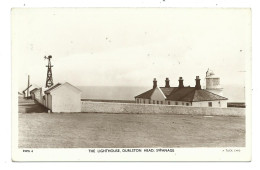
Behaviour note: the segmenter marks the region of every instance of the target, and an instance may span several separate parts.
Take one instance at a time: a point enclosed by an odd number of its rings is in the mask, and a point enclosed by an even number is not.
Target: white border
[[[113,3],[103,0],[95,0],[95,2],[71,1],[67,1],[62,3],[50,1],[39,1],[35,2],[29,1],[12,1],[8,3],[1,4],[0,11],[1,11],[0,15],[2,23],[1,34],[1,47],[4,47],[0,53],[2,61],[1,71],[2,73],[1,89],[3,90],[1,101],[3,108],[2,113],[1,134],[5,134],[0,138],[8,140],[1,140],[2,151],[1,156],[1,164],[3,163],[5,167],[9,167],[11,165],[12,169],[20,165],[11,163],[11,154],[10,152],[11,136],[10,121],[11,103],[11,98],[10,94],[11,90],[11,68],[10,70],[11,64],[9,56],[10,56],[10,7],[23,7],[23,3],[27,7],[76,7],[91,6],[95,7],[99,6],[106,7],[158,7],[159,5],[158,1],[146,2],[148,1],[122,1],[124,2],[113,1]],[[180,1],[175,1],[167,4],[165,7],[230,7],[242,8],[247,7],[252,8],[253,32],[252,44],[253,52],[252,66],[253,98],[252,104],[253,108],[253,119],[252,126],[256,133],[253,133],[253,153],[252,163],[248,164],[238,164],[234,165],[234,163],[228,164],[214,164],[214,168],[218,169],[221,168],[225,168],[248,169],[255,168],[260,164],[257,164],[257,159],[259,159],[259,138],[257,134],[257,129],[259,129],[259,110],[257,106],[259,98],[259,79],[257,75],[259,72],[259,43],[259,15],[260,11],[259,6],[259,1],[255,0],[234,0],[226,2],[208,0],[207,2],[199,1],[184,0]],[[196,167],[200,167],[200,169],[209,168],[209,166],[201,167],[201,163],[191,165]],[[35,164],[28,166],[35,169],[39,169],[39,165]],[[184,166],[182,164],[174,164],[175,168],[179,168]],[[53,166],[49,164],[45,164],[42,168],[47,168]],[[140,165],[139,163],[138,167],[147,168],[146,165]],[[168,166],[160,164],[160,168],[164,168]],[[127,167],[132,169],[133,167],[128,164]],[[184,167],[188,168],[187,163]],[[125,165],[120,168],[125,168]]]

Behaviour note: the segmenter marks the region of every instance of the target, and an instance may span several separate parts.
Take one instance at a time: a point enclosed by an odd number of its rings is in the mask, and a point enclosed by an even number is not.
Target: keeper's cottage
[[[189,86],[185,87],[183,81],[184,81],[182,77],[179,77],[179,83],[178,87],[170,87],[170,82],[169,78],[166,78],[165,83],[165,87],[158,87],[156,78],[153,81],[153,88],[135,97],[136,103],[145,104],[153,104],[176,105],[188,106],[199,107],[217,107],[226,108],[228,99],[218,94],[222,94],[222,89],[220,85],[219,77],[214,76],[213,72],[208,70],[206,77],[206,89],[201,88],[200,80],[199,76],[196,76],[195,82],[195,87],[191,87]],[[214,93],[216,90],[217,94]]]

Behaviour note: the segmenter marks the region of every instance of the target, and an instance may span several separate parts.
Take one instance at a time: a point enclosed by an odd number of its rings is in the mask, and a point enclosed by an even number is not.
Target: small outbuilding
[[[32,98],[31,94],[33,93],[30,93],[34,90],[38,89],[40,87],[38,86],[33,84],[29,86],[24,90],[23,91],[23,97],[26,98]]]
[[[33,89],[30,93],[31,93],[31,97],[32,99],[37,101],[39,103],[43,104],[42,89],[43,88],[37,88]]]
[[[59,83],[55,85],[44,91],[45,95],[44,99],[45,101],[45,106],[53,112],[81,112],[81,91],[76,87],[67,82],[63,83],[64,84]]]

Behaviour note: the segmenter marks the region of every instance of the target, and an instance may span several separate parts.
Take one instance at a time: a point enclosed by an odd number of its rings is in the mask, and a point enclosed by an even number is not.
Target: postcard
[[[18,161],[251,161],[251,155],[251,8],[246,8],[12,8],[11,13],[12,84],[12,161]]]

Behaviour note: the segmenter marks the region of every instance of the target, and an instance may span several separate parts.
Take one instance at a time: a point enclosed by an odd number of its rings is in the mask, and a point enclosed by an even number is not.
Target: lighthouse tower
[[[212,70],[208,69],[206,73],[206,90],[213,93],[218,95],[223,96],[223,89],[220,84],[220,77],[216,76]]]

